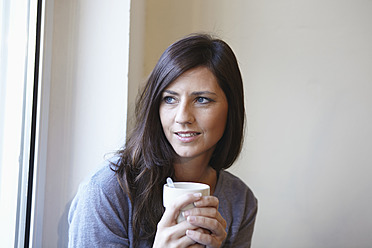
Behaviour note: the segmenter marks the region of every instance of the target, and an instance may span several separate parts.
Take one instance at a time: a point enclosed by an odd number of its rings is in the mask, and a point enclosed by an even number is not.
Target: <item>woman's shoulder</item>
[[[96,171],[82,182],[80,184],[76,194],[71,204],[70,212],[75,210],[79,206],[84,206],[84,208],[103,208],[102,204],[105,204],[107,207],[126,208],[130,207],[130,201],[128,196],[121,187],[119,183],[118,178],[114,170],[113,163],[113,159],[105,160]]]
[[[233,199],[237,201],[247,201],[247,200],[252,203],[253,201],[253,203],[257,201],[255,196],[251,189],[249,188],[245,182],[235,175],[227,171],[223,170],[219,172],[219,175],[216,190],[216,194],[220,197]]]
[[[120,185],[117,178],[114,165],[115,163],[116,162],[111,159],[110,160],[106,160],[86,182],[87,183],[94,187],[97,187],[105,191],[110,190],[115,190],[120,188]]]
[[[125,248],[128,244],[128,233],[130,221],[131,204],[129,198],[121,188],[114,170],[111,163],[112,161],[108,160],[91,176],[87,180],[80,184],[78,191],[70,206],[68,221],[70,225],[69,229],[71,246],[84,247],[89,244],[94,243],[108,242],[108,241],[122,244]]]
[[[240,178],[227,171],[221,171],[217,182],[219,189],[215,194],[219,200],[219,211],[226,221],[227,225],[228,235],[223,246],[226,247],[250,247],[251,238],[252,236],[258,207],[257,200],[252,191]]]
[[[237,176],[228,171],[224,170],[222,170],[219,172],[218,183],[220,180],[220,182],[226,186],[226,185],[230,185],[236,187],[237,187],[240,189],[245,189],[250,190],[250,189],[244,181]],[[228,188],[230,188],[229,186]]]

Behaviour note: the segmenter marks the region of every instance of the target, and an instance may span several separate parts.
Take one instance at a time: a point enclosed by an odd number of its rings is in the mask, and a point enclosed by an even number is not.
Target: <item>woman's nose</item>
[[[190,124],[194,122],[194,116],[191,107],[186,103],[181,103],[178,107],[175,119],[176,123],[181,124]]]

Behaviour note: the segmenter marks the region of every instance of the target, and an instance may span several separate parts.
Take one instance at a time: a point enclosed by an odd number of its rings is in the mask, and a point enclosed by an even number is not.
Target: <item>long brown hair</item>
[[[136,123],[133,131],[128,137],[125,147],[118,152],[120,159],[115,165],[115,171],[124,191],[129,195],[133,206],[133,230],[135,239],[143,238],[153,240],[156,232],[156,227],[161,218],[164,211],[162,204],[162,187],[167,177],[174,175],[173,163],[175,156],[175,152],[164,135],[159,116],[159,108],[163,90],[183,73],[198,66],[206,66],[215,75],[220,86],[226,95],[228,103],[228,114],[225,132],[218,143],[209,164],[218,172],[231,166],[240,153],[243,140],[244,122],[245,114],[242,78],[235,55],[229,46],[223,41],[204,34],[193,34],[174,43],[165,50],[149,77],[145,86],[137,101],[135,113]]]

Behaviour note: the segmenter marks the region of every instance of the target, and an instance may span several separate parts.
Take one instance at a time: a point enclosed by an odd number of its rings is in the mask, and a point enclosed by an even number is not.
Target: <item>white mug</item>
[[[175,189],[168,186],[168,184],[165,184],[163,188],[163,205],[165,208],[170,205],[180,196],[185,194],[194,193],[201,193],[203,197],[204,196],[209,196],[210,194],[210,189],[209,185],[201,183],[189,182],[174,182]],[[195,206],[191,203],[181,209],[181,211],[177,219],[177,223],[184,221],[185,219],[183,215],[183,212],[189,209],[195,208],[193,207]]]

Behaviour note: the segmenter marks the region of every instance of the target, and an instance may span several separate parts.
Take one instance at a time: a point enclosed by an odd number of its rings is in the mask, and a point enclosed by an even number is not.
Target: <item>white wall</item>
[[[46,167],[45,195],[43,220],[42,247],[66,247],[68,226],[67,219],[67,214],[70,203],[76,193],[79,183],[89,175],[99,166],[105,155],[118,149],[124,142],[126,126],[129,46],[129,15],[130,1],[112,0],[105,1],[91,0],[55,0],[46,2],[50,6],[54,3],[54,7],[47,17],[52,17],[53,27],[46,31],[53,32],[51,56],[51,67],[50,96]]]
[[[369,247],[372,242],[372,216],[370,212],[372,184],[370,180],[372,160],[370,153],[372,145],[372,69],[372,2],[363,0],[345,1],[330,0],[272,1],[233,0],[229,1],[217,0],[190,1],[178,0],[176,6],[173,0],[146,1],[145,51],[144,76],[148,73],[166,46],[182,36],[192,32],[203,31],[214,32],[230,44],[238,57],[245,83],[248,126],[244,148],[240,159],[231,170],[242,178],[252,188],[259,200],[259,212],[252,247]]]

